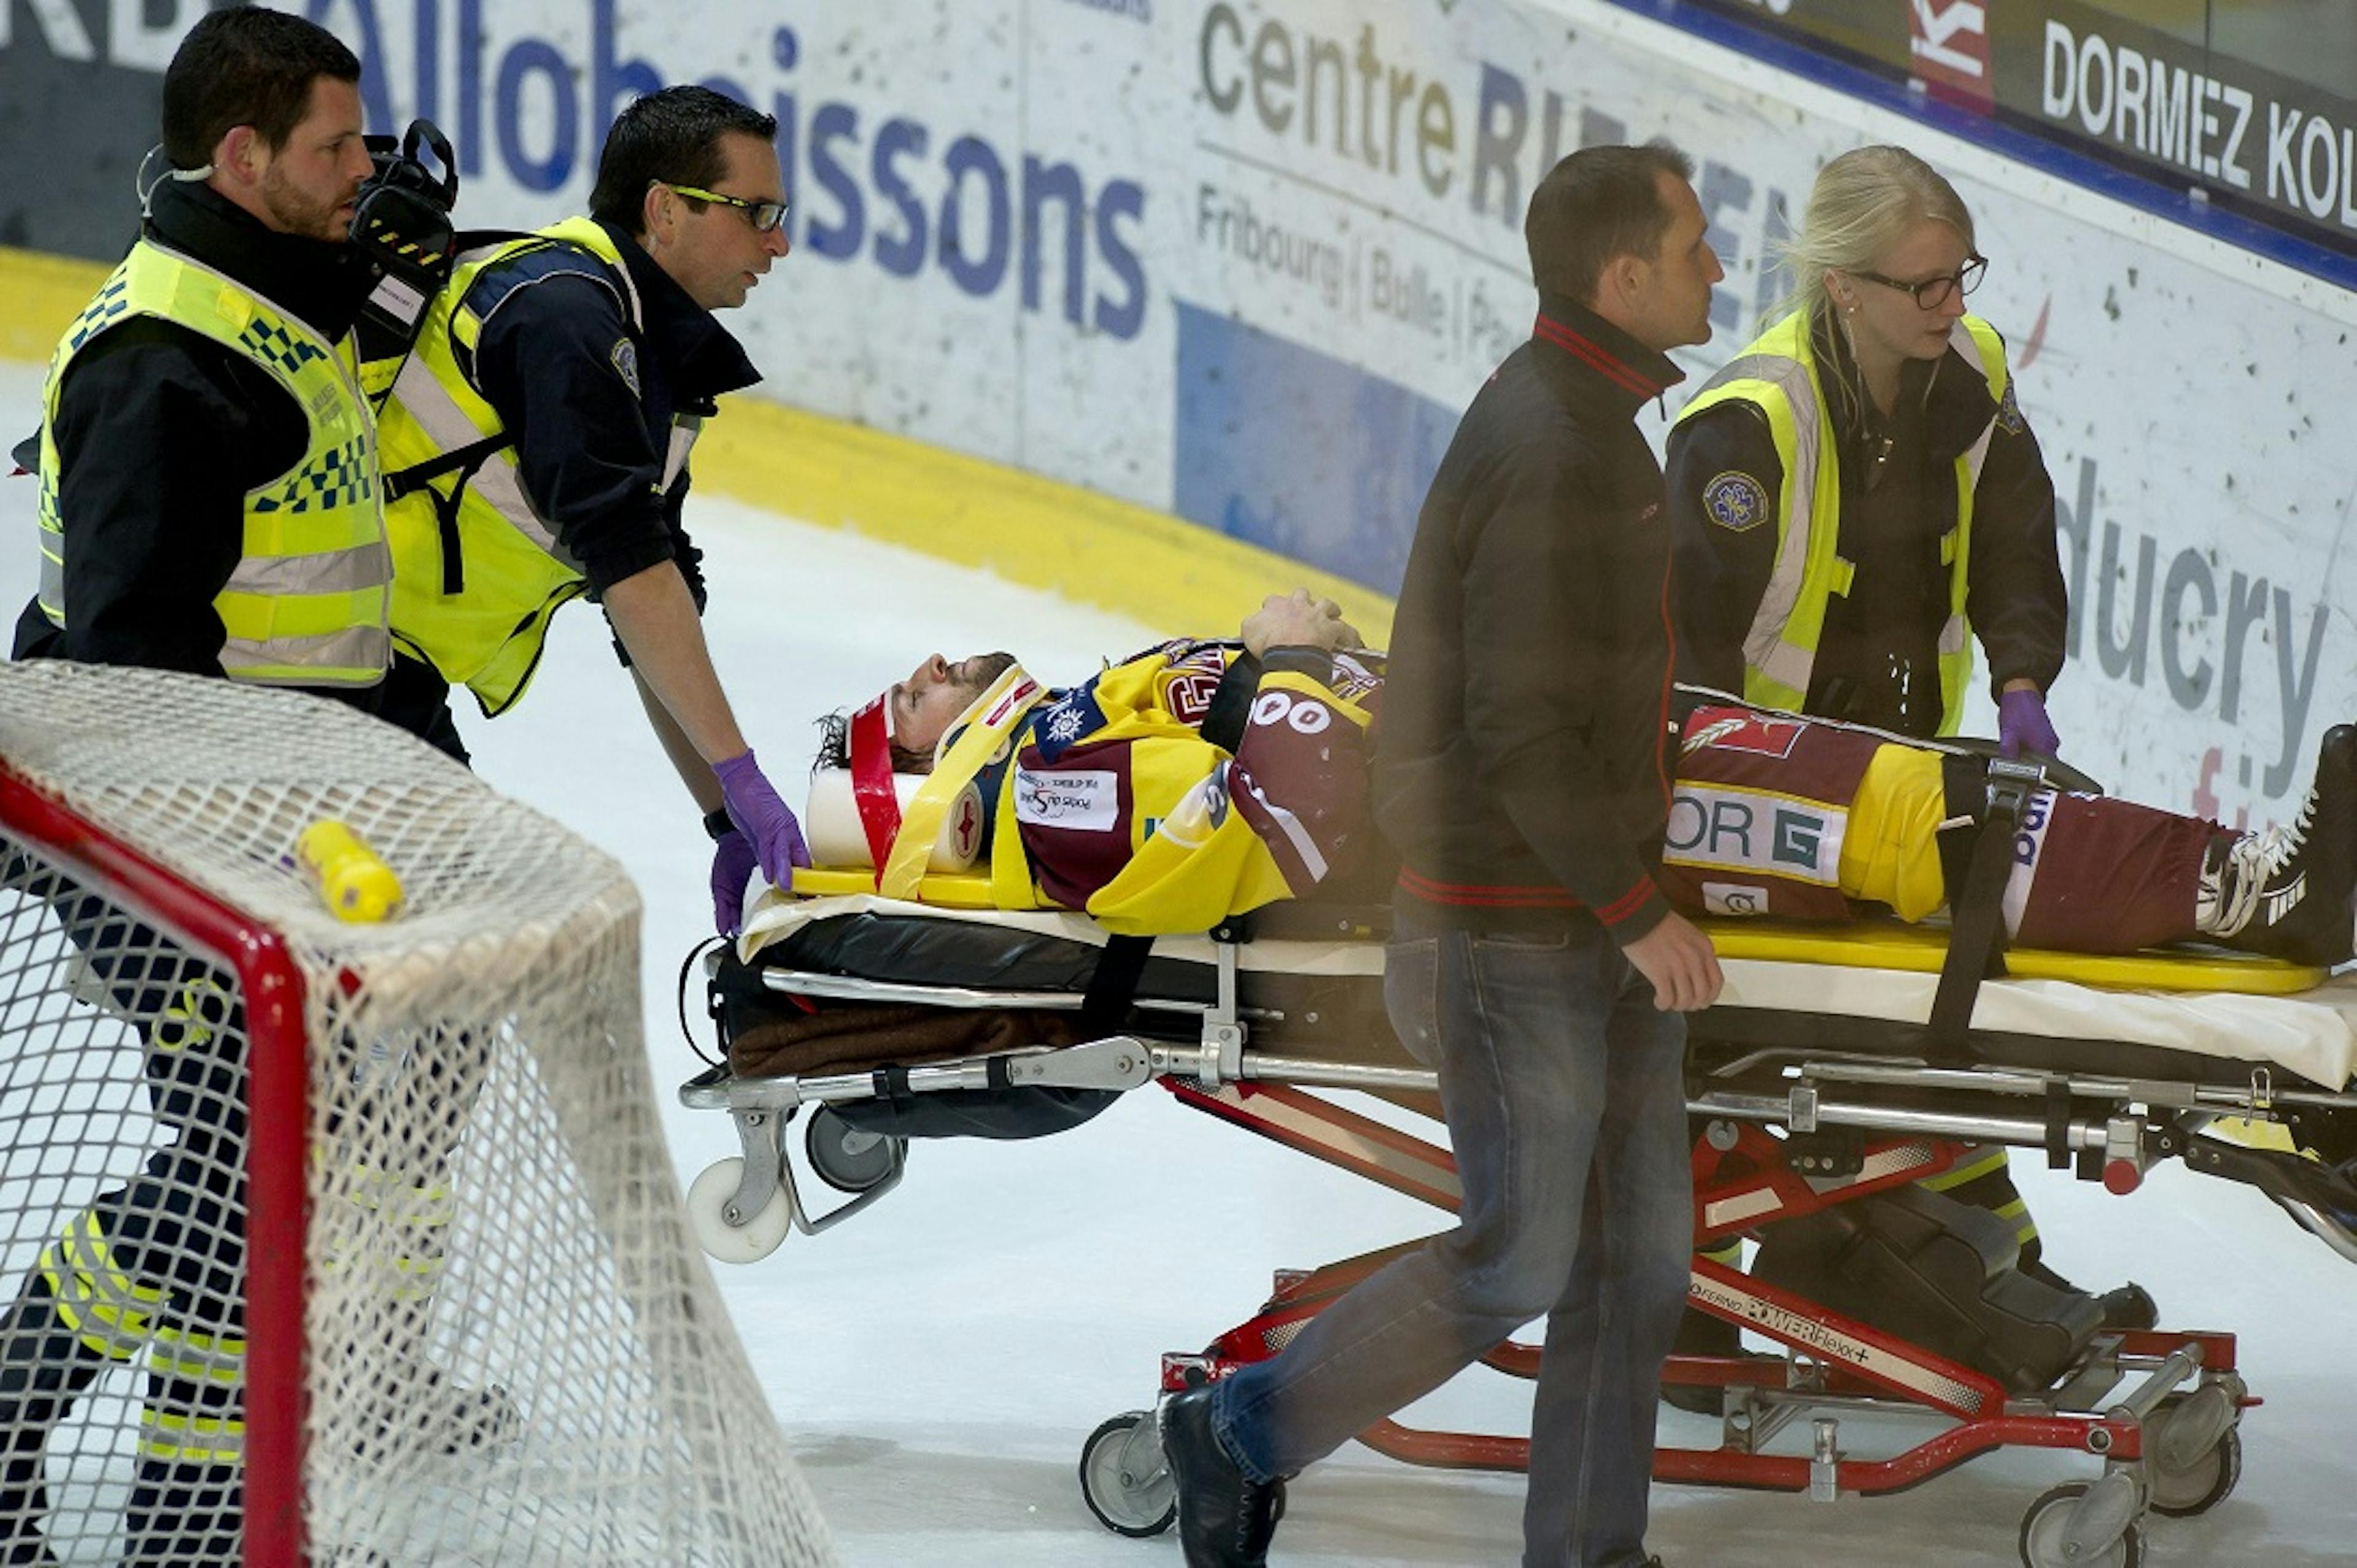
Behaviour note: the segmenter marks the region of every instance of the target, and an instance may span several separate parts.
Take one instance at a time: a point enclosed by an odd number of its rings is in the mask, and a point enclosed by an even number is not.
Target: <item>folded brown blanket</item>
[[[1037,1044],[1062,1047],[1081,1039],[1071,1015],[1048,1011],[986,1011],[913,1005],[833,1005],[813,1014],[775,1014],[737,1029],[729,1042],[730,1069],[742,1079],[865,1070],[886,1064],[910,1065],[1006,1051]]]

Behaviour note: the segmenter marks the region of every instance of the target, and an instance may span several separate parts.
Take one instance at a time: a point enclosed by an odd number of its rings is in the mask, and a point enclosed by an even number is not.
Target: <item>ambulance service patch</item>
[[[625,337],[617,340],[610,353],[611,362],[636,398],[642,396],[637,352],[634,342],[629,338]]]
[[[1751,474],[1732,470],[1717,475],[1705,485],[1702,499],[1705,510],[1714,523],[1733,532],[1746,532],[1769,520],[1770,509],[1765,489]]]
[[[2014,385],[2009,380],[2002,395],[1996,419],[1998,424],[2007,435],[2020,435],[2024,429],[2026,423],[2019,410]]]

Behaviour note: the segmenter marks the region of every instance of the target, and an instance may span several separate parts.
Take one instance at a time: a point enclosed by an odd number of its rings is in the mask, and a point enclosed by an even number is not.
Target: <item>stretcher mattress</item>
[[[2008,953],[2012,976],[1983,983],[1974,1007],[1972,1052],[1987,1064],[2248,1086],[2254,1069],[2282,1069],[2324,1090],[2340,1090],[2357,1074],[2357,970],[2336,976],[2209,951],[2109,960],[2053,953]],[[1084,991],[1107,935],[1086,916],[1069,912],[1006,912],[895,900],[858,892],[813,897],[766,894],[752,911],[737,949],[744,962],[917,986]],[[1692,1020],[1695,1039],[1732,1045],[1813,1043],[1825,1049],[1919,1056],[1939,984],[1940,934],[1891,924],[1801,930],[1747,921],[1709,924],[1727,981],[1719,1004]],[[1273,1005],[1290,1051],[1304,1048],[1305,1023],[1324,1019],[1329,1048],[1394,1062],[1402,1055],[1381,1024],[1382,940],[1356,913],[1308,904],[1273,907],[1265,929],[1357,934],[1259,936],[1235,950],[1243,1004]],[[1215,988],[1214,945],[1203,936],[1157,938],[1140,993],[1209,1003]],[[2312,982],[2284,994],[2199,987],[2230,984],[2262,988]],[[2158,989],[2152,981],[2190,979],[2196,989]]]

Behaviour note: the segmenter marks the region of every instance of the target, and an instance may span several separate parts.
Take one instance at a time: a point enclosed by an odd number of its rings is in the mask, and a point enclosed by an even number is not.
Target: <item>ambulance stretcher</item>
[[[707,964],[709,1003],[730,1058],[681,1087],[683,1103],[731,1115],[744,1152],[705,1171],[688,1198],[700,1238],[716,1258],[746,1263],[769,1254],[792,1229],[815,1235],[877,1202],[903,1177],[911,1140],[933,1135],[1035,1136],[1077,1123],[1125,1092],[1156,1082],[1184,1104],[1446,1210],[1459,1199],[1431,1070],[1398,1046],[1381,1003],[1383,910],[1277,904],[1198,937],[1114,940],[1082,914],[996,910],[987,876],[927,875],[916,901],[880,898],[865,869],[798,874],[792,897],[768,897],[737,948]],[[1727,981],[1719,1004],[1690,1021],[1697,1248],[1830,1214],[1957,1166],[1991,1144],[2035,1151],[2124,1197],[2162,1159],[2257,1187],[2322,1243],[2357,1262],[2357,971],[2338,976],[2223,951],[2104,958],[2001,950],[1961,919],[1954,933],[1883,925],[1833,929],[1737,920],[1709,925]],[[1696,1257],[1691,1304],[1783,1348],[1782,1357],[1673,1357],[1664,1382],[1720,1391],[1720,1444],[1658,1451],[1658,1478],[1835,1496],[1893,1492],[2000,1446],[2071,1449],[2102,1461],[2100,1476],[2049,1490],[2024,1513],[2018,1543],[2028,1568],[2130,1568],[2143,1560],[2147,1514],[2198,1514],[2227,1496],[2240,1477],[2239,1418],[2249,1404],[2231,1334],[2104,1331],[2091,1318],[2038,1326],[2050,1354],[2036,1371],[2001,1379],[1785,1288]],[[1165,1355],[1160,1387],[1174,1391],[1275,1353],[1307,1319],[1399,1248],[1307,1270],[1279,1270],[1268,1301],[1200,1352]],[[1128,1411],[1089,1436],[1079,1466],[1085,1500],[1107,1528],[1135,1536],[1167,1530],[1175,1509],[1149,1412]],[[1512,1470],[1525,1465],[1525,1439],[1414,1430],[1385,1420],[1361,1440],[1410,1464]],[[1840,1443],[1844,1415],[1898,1407],[1942,1418],[1935,1433],[1889,1458],[1853,1457]],[[807,1106],[806,1162],[848,1200],[823,1214],[807,1206],[787,1149],[789,1122]],[[1537,1348],[1509,1342],[1484,1359],[1500,1373],[1534,1377]],[[1340,1090],[1389,1101],[1387,1120],[1337,1101]],[[1806,1418],[1806,1454],[1775,1439]]]

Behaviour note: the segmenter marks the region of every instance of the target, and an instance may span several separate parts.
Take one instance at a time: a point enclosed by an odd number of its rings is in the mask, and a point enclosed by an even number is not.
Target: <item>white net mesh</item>
[[[304,1512],[316,1562],[349,1564],[821,1564],[833,1554],[680,1214],[640,1038],[636,895],[616,863],[430,749],[336,703],[163,673],[39,664],[0,666],[0,759],[18,776],[285,940],[302,974],[308,1101],[307,1192]],[[244,1319],[245,1161],[272,1158],[267,1135],[248,1136],[245,972],[90,871],[88,854],[0,822],[0,1300],[13,1300],[0,1346],[0,1563],[238,1563],[245,1349],[292,1326]],[[321,818],[345,822],[400,875],[404,904],[382,924],[338,921],[292,854],[298,833]]]

